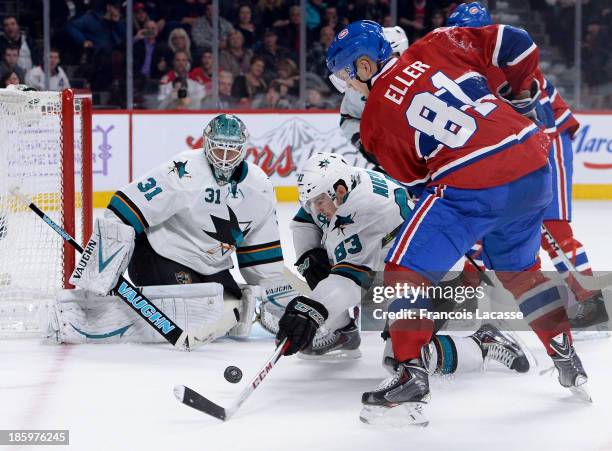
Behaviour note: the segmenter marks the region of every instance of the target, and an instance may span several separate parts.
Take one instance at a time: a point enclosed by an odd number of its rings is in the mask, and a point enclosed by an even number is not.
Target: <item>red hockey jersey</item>
[[[408,185],[427,183],[434,185],[443,184],[460,188],[474,189],[498,186],[519,178],[545,165],[547,161],[549,139],[533,122],[517,113],[510,105],[496,97],[489,87],[484,74],[494,67],[502,70],[514,93],[529,90],[532,80],[538,76],[538,50],[528,34],[522,30],[504,25],[492,25],[479,28],[443,28],[435,30],[414,44],[397,60],[390,60],[372,82],[372,88],[362,116],[360,134],[363,145],[390,175]]]

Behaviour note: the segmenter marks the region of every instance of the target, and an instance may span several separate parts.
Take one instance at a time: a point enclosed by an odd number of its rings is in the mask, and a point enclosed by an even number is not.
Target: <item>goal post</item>
[[[86,91],[69,89],[59,92],[39,92],[8,88],[0,90],[0,337],[19,336],[44,332],[40,326],[46,322],[47,304],[61,288],[70,288],[68,280],[75,264],[75,251],[37,217],[19,203],[9,191],[15,186],[69,233],[84,244],[92,231],[92,110],[91,95]]]

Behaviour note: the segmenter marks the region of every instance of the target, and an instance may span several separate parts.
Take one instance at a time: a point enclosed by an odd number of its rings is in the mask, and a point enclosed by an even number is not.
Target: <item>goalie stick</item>
[[[582,287],[590,291],[602,290],[612,285],[612,274],[609,273],[601,276],[588,276],[581,274],[576,268],[574,264],[564,252],[559,244],[543,224],[541,230],[542,235],[567,267],[571,274]],[[569,273],[565,277],[569,275]]]
[[[181,385],[175,386],[173,391],[176,398],[185,405],[224,421],[228,421],[239,408],[244,403],[270,372],[290,344],[289,340],[286,337],[277,347],[272,355],[267,361],[263,367],[251,381],[249,385],[245,387],[236,400],[227,409],[214,403],[191,388]]]
[[[173,346],[180,348],[189,349],[192,342],[198,340],[191,337],[168,317],[147,298],[143,295],[141,291],[122,276],[121,275],[118,282],[113,291],[148,324]],[[10,192],[14,195],[25,205],[29,208],[76,250],[80,253],[83,253],[83,249],[80,244],[61,227],[50,218],[32,202],[30,202],[24,194],[20,192],[17,187],[10,188]],[[139,308],[134,305],[131,301],[136,301],[141,305],[150,306],[146,314]],[[156,322],[152,322],[153,318],[157,318]],[[155,323],[160,324],[159,328]],[[141,304],[142,300],[146,303]],[[151,312],[152,307],[155,311]]]

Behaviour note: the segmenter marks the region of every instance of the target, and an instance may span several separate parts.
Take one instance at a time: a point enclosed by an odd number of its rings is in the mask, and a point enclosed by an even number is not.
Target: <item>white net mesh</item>
[[[21,336],[25,333],[39,333],[44,317],[47,303],[63,285],[64,267],[63,239],[10,193],[10,189],[15,186],[60,226],[64,226],[64,213],[61,200],[65,194],[64,171],[62,156],[62,112],[61,93],[49,92],[28,92],[0,89],[0,336]],[[75,198],[80,199],[80,120],[75,113],[75,192]],[[81,229],[77,213],[77,231]]]

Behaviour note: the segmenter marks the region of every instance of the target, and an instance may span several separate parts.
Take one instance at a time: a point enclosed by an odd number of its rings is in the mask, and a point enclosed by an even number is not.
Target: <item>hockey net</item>
[[[75,251],[55,232],[10,192],[15,187],[79,242],[89,237],[91,231],[92,211],[91,96],[68,90],[60,92],[35,92],[10,89],[0,89],[0,337],[28,336],[41,333],[46,321],[48,303],[61,288],[69,288],[68,280],[75,263]]]

